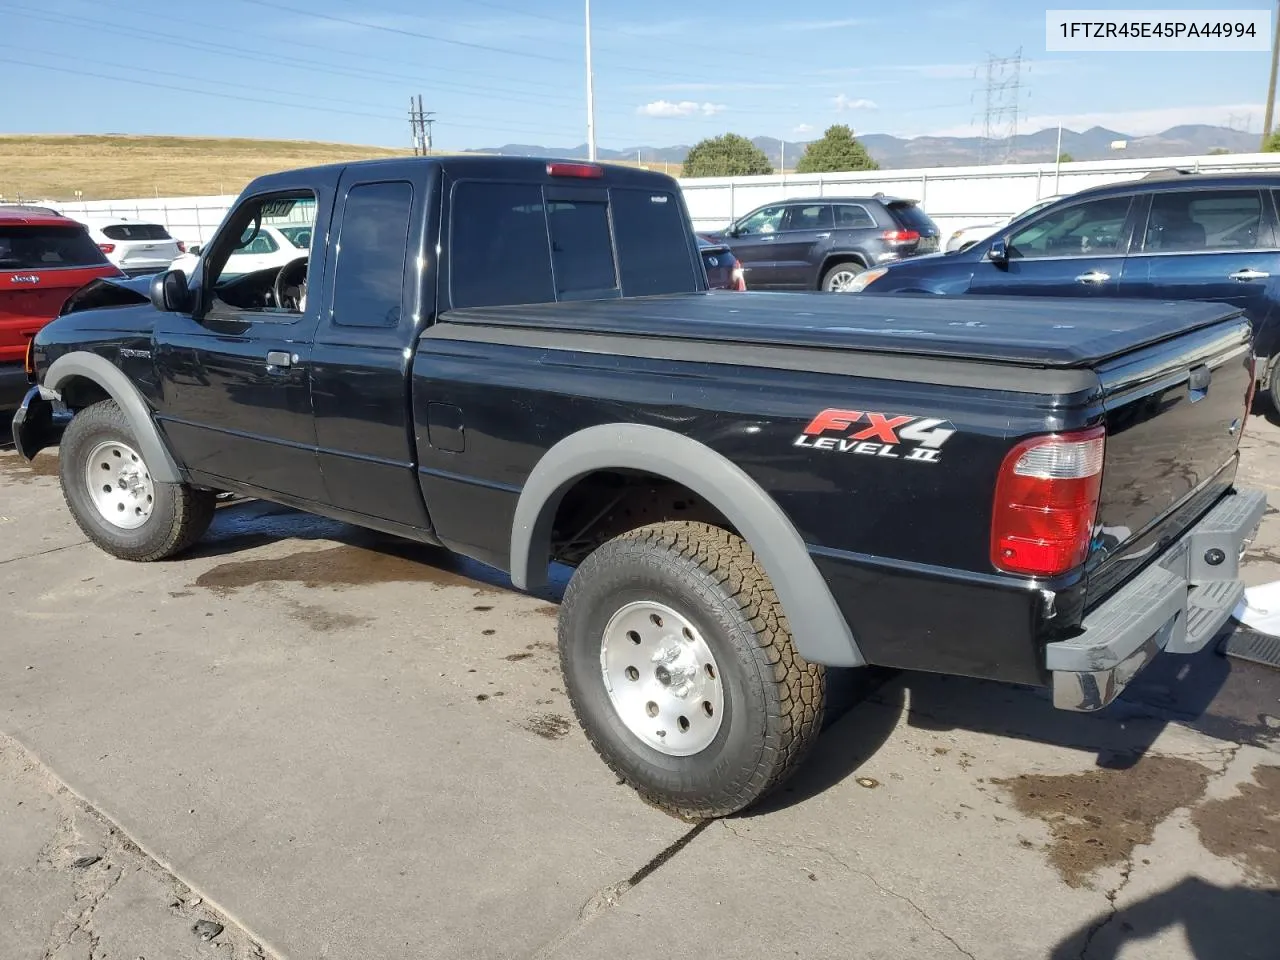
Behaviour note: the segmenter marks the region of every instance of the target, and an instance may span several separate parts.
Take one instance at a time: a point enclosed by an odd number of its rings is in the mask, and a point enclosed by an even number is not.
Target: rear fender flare
[[[42,380],[42,387],[60,394],[60,388],[73,378],[82,377],[96,383],[115,401],[128,420],[152,478],[162,483],[181,483],[182,477],[179,468],[166,446],[155,423],[148,405],[137,388],[120,369],[99,355],[83,351],[77,351],[60,356],[51,364]]]
[[[605,424],[584,429],[561,440],[543,455],[525,483],[516,508],[511,539],[510,577],[516,588],[534,591],[547,583],[552,527],[562,497],[579,479],[599,470],[630,469],[663,476],[688,488],[719,510],[748,542],[769,577],[789,623],[797,650],[809,662],[842,667],[862,666],[866,663],[848,624],[795,527],[774,500],[743,470],[710,448],[686,436],[657,427],[638,424]]]

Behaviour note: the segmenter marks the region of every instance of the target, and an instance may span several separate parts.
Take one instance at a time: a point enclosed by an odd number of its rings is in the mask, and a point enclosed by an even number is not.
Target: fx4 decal
[[[954,425],[948,420],[911,416],[889,415],[877,412],[836,409],[826,409],[813,418],[792,444],[796,447],[930,463],[940,462],[942,445],[956,432]]]

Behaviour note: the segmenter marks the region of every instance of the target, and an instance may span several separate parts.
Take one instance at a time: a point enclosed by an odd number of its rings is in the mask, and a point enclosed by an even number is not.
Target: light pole
[[[1280,2],[1277,2],[1277,11],[1272,15],[1275,19],[1272,49],[1269,83],[1264,116],[1261,147],[1265,148],[1271,132],[1277,79],[1277,67],[1280,60]]]
[[[594,113],[592,55],[591,32],[591,0],[585,0],[585,55],[586,79],[587,133],[588,159],[594,162],[597,158]]]

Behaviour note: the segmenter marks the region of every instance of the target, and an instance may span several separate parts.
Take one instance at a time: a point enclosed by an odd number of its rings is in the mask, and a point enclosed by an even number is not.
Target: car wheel
[[[216,503],[216,492],[196,489],[184,484],[155,482],[129,422],[114,401],[101,401],[78,412],[65,430],[59,448],[59,469],[63,495],[72,514],[83,533],[106,552],[121,559],[148,561],[166,558],[187,549],[203,535],[212,519]]]
[[[858,262],[847,262],[833,265],[824,275],[822,282],[822,289],[828,292],[844,292],[858,275],[866,269]]]
[[[609,767],[648,801],[681,817],[700,819],[730,815],[753,804],[792,773],[820,733],[825,693],[825,668],[805,662],[795,650],[781,606],[768,579],[747,543],[730,532],[699,522],[665,522],[629,531],[598,547],[575,571],[562,602],[559,624],[560,659],[572,705],[586,736]]]

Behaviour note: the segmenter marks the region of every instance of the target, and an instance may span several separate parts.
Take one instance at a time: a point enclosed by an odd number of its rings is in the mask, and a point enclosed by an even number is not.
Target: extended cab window
[[[612,188],[610,193],[613,210],[614,237],[619,260],[622,288],[627,297],[659,295],[687,292],[696,288],[695,263],[688,253],[685,224],[678,198],[666,192],[631,188]]]
[[[1153,196],[1144,242],[1144,253],[1236,250],[1271,245],[1270,231],[1265,228],[1261,193],[1257,190],[1212,190],[1163,193]]]
[[[1106,198],[1073,205],[1050,213],[1013,235],[1008,243],[1009,257],[1014,258],[1060,258],[1090,256],[1109,253],[1123,253],[1124,229],[1132,199],[1126,196]]]
[[[413,193],[412,185],[406,182],[356,184],[347,193],[338,240],[332,308],[333,323],[344,326],[395,327],[400,319],[404,272],[408,249]]]

